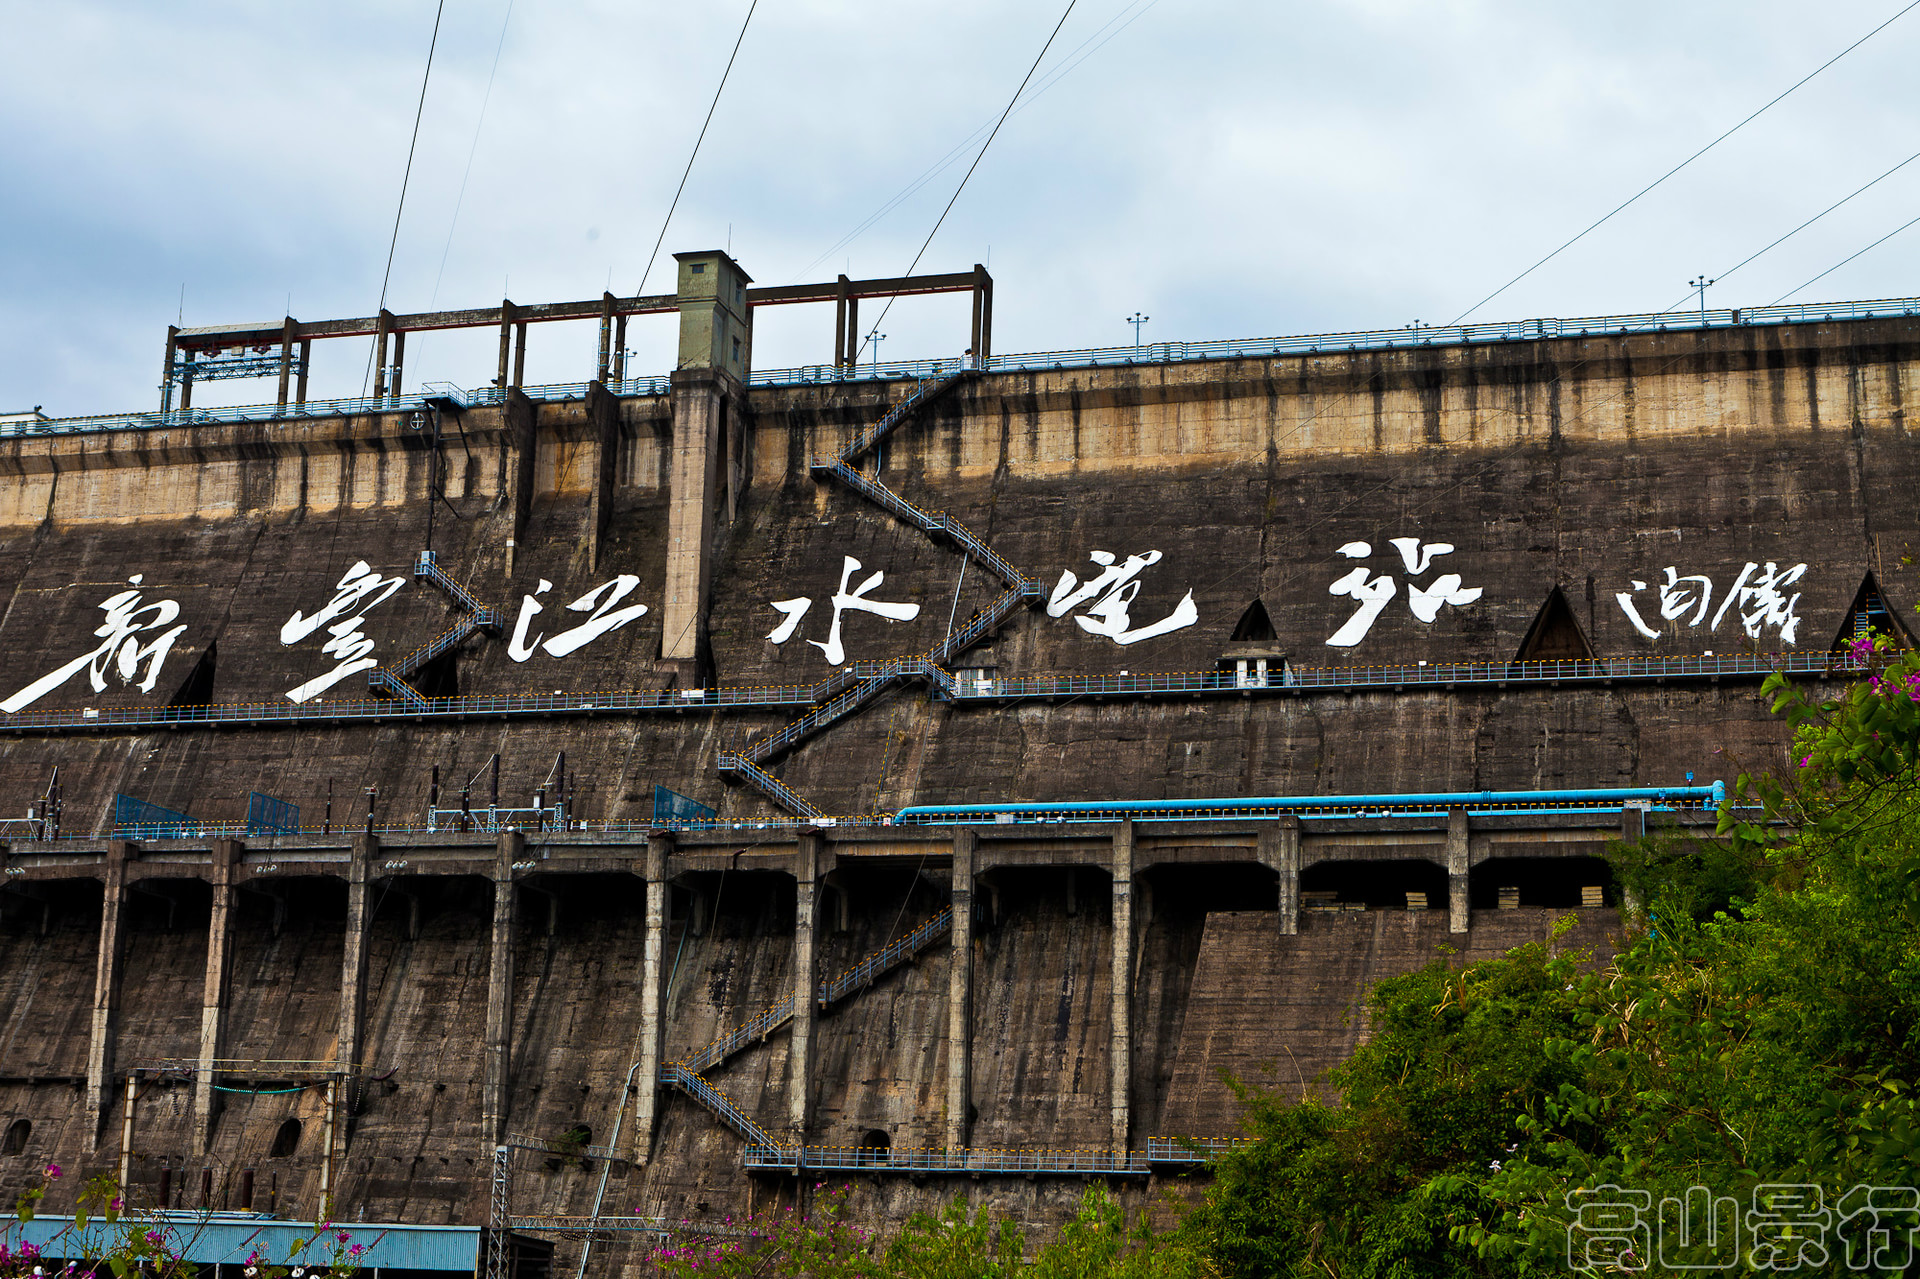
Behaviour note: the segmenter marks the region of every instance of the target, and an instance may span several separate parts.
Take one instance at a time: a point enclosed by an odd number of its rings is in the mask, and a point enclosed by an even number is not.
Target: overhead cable
[[[1789,297],[1844,266],[1874,248],[1920,222],[1920,215],[1910,220],[1829,268],[1775,299],[1771,305],[1777,305]]]
[[[1920,152],[1916,152],[1880,175],[1807,220],[1734,266],[1719,272],[1713,277],[1717,281],[1725,280],[1729,276],[1813,224],[1920,157]],[[1682,298],[1658,314],[1664,314],[1674,311],[1694,297],[1694,292],[1690,289]]]
[[[733,49],[685,168],[640,281],[636,294],[644,294],[646,282],[684,188],[694,162],[709,126],[754,12],[759,0],[752,0]]]
[[[1069,0],[1063,14],[1024,77],[944,209],[903,275],[910,277],[1000,130],[1018,102],[1022,93],[1076,5],[1077,0]],[[874,325],[876,331],[898,296],[897,292],[889,297]],[[866,343],[864,339],[855,353],[855,361],[865,349]]]
[[[424,104],[445,1],[439,0],[422,82],[396,214],[380,295],[379,309],[384,312],[397,240],[424,110]],[[370,347],[367,378],[371,378],[374,351]],[[363,379],[363,395],[367,389]]]
[[[1041,96],[1158,4],[1160,0],[1131,1],[1053,67],[1018,102],[1015,113],[1025,109]],[[811,261],[791,278],[797,282],[858,237],[954,163],[992,125],[983,123],[848,233]]]
[[[508,0],[499,38],[479,112],[462,179],[457,195],[447,240],[428,306],[430,311],[436,301],[458,220],[488,106],[513,8],[513,0]]]
[[[1450,323],[1455,325],[1637,201],[1824,71],[1920,4],[1920,0],[1912,0],[1907,5],[1788,88],[1539,260],[1454,318]]]

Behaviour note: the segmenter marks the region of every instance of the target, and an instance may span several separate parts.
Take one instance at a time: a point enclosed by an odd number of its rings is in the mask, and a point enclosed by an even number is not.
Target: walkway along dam
[[[965,1192],[1031,1223],[1058,1221],[1093,1175],[1139,1200],[1238,1131],[1226,1071],[1297,1095],[1366,1035],[1366,985],[1444,954],[1464,963],[1579,921],[1564,942],[1607,954],[1626,917],[1603,856],[1614,842],[1710,827],[1718,780],[1783,761],[1786,735],[1756,695],[1766,672],[1845,681],[1844,643],[1870,627],[1905,639],[1920,586],[1920,461],[1905,407],[1920,393],[1920,300],[1005,356],[993,353],[986,273],[926,278],[976,298],[965,356],[852,368],[857,303],[898,280],[758,291],[725,253],[687,253],[664,297],[171,332],[161,410],[0,426],[0,1189],[15,1192],[45,1163],[123,1173],[141,1202],[383,1221],[513,1225],[575,1257],[596,1217],[595,1266],[632,1262],[658,1219],[717,1222],[843,1176],[873,1222]],[[492,385],[403,391],[405,334],[454,325],[499,327],[502,357]],[[797,371],[751,367],[752,311],[792,300],[835,304],[836,361]],[[544,317],[601,323],[596,376],[570,386],[520,386],[515,355]],[[309,399],[303,351],[313,340],[361,333],[381,345],[376,397]],[[681,326],[678,369],[632,378],[617,360],[628,318],[661,312]],[[278,379],[275,402],[252,409],[193,408],[194,382],[246,374]]]

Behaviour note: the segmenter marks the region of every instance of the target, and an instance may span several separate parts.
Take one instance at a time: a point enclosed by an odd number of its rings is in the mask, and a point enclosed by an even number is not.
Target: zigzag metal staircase
[[[386,691],[415,709],[426,709],[428,700],[410,684],[409,677],[431,660],[456,647],[470,636],[481,631],[497,634],[505,624],[504,612],[483,603],[464,585],[444,572],[439,566],[434,551],[426,550],[419,554],[414,567],[414,576],[442,590],[462,613],[438,634],[391,663],[368,672],[369,688],[375,691]]]
[[[986,637],[1024,603],[1042,598],[1038,581],[1023,574],[951,514],[925,511],[852,465],[866,452],[876,447],[920,408],[971,375],[965,369],[944,378],[925,381],[873,426],[830,460],[815,460],[810,468],[817,477],[835,479],[895,517],[935,538],[949,541],[1008,587],[983,611],[950,633],[930,652],[853,665],[812,687],[816,706],[789,723],[752,741],[744,751],[722,751],[717,765],[722,775],[748,782],[768,798],[798,816],[821,817],[821,811],[760,766],[855,711],[900,680],[927,679],[938,697],[952,697],[956,684],[945,664]]]
[[[791,994],[769,1006],[753,1018],[678,1061],[661,1066],[659,1082],[681,1089],[743,1137],[751,1148],[785,1148],[700,1074],[754,1043],[763,1041],[792,1020],[795,1009]],[[840,974],[818,984],[816,999],[822,1010],[875,982],[879,977],[906,962],[951,930],[952,910],[950,906]]]

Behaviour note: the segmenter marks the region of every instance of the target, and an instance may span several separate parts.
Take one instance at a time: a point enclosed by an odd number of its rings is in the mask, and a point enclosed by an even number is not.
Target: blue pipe
[[[1580,804],[1588,807],[1567,811],[1592,811],[1592,806],[1612,804],[1620,808],[1635,800],[1659,805],[1688,802],[1717,806],[1726,800],[1725,782],[1716,780],[1709,786],[1614,788],[1568,790],[1452,792],[1324,796],[1224,798],[1185,800],[1037,803],[1004,803],[910,806],[895,813],[895,821],[928,824],[989,820],[1003,814],[1028,817],[1154,813],[1194,814],[1259,810],[1286,810],[1311,815],[1312,810],[1337,809],[1392,813],[1412,808],[1432,809],[1458,806],[1480,811],[1491,805],[1529,805]]]

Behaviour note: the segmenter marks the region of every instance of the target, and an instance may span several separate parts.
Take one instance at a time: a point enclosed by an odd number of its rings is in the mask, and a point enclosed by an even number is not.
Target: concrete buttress
[[[104,885],[87,1074],[87,1096],[91,1149],[98,1149],[110,1094],[123,951],[120,942],[122,911],[126,896],[126,863],[138,853],[133,843],[116,839],[107,845],[104,867]]]
[[[370,866],[379,854],[379,837],[359,834],[352,839],[347,873],[347,902],[342,964],[342,980],[335,1059],[341,1071],[350,1073],[358,1069],[363,1045],[368,966],[367,961],[367,944],[372,904],[369,898]]]
[[[1262,829],[1258,837],[1258,860],[1277,874],[1277,909],[1279,934],[1289,936],[1297,934],[1299,923],[1300,835],[1299,818],[1290,816],[1281,818]]]
[[[233,840],[216,840],[211,848],[210,865],[211,905],[203,989],[201,1033],[194,1085],[193,1113],[199,1128],[200,1150],[211,1150],[218,1095],[214,1090],[214,1078],[224,1032],[229,999],[230,950],[232,941],[233,871],[244,855],[244,844]]]
[[[790,1141],[804,1143],[811,1107],[812,1077],[812,1043],[817,1007],[816,915],[819,873],[825,850],[825,837],[816,831],[800,834],[795,862],[796,890],[793,974],[793,1014],[788,1070],[788,1126]]]
[[[649,833],[646,854],[646,910],[641,979],[641,1001],[634,1139],[634,1163],[644,1166],[650,1156],[656,1123],[662,1037],[662,992],[665,928],[667,919],[669,886],[666,868],[675,843],[672,833],[656,830]]]
[[[1470,926],[1470,823],[1467,810],[1463,807],[1449,808],[1446,842],[1446,866],[1448,877],[1449,909],[1449,932],[1466,933]]]
[[[1134,854],[1134,826],[1130,821],[1115,824],[1112,835],[1112,929],[1110,1091],[1112,1151],[1117,1155],[1126,1153],[1130,1137],[1131,1011],[1133,956],[1133,918],[1132,877]]]
[[[494,897],[490,943],[488,1003],[484,1050],[486,1061],[485,1088],[483,1100],[483,1156],[491,1158],[494,1146],[503,1139],[510,1096],[513,968],[513,937],[516,897],[513,879],[514,863],[524,854],[525,836],[516,830],[499,834],[493,876]]]
[[[967,1146],[969,1138],[971,1095],[970,1091],[973,881],[977,834],[969,828],[956,829],[952,843],[950,961],[947,1017],[946,1146],[955,1149]]]

